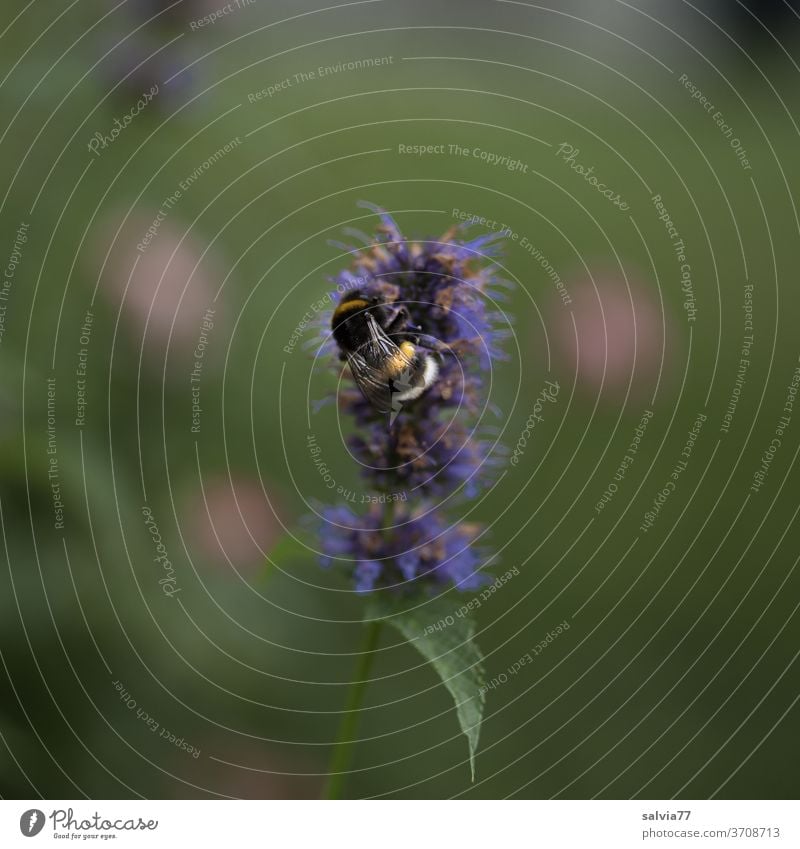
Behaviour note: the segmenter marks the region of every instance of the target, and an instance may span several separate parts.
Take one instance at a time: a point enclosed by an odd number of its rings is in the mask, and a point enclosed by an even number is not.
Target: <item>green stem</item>
[[[374,620],[366,624],[366,630],[362,652],[360,656],[348,697],[347,707],[341,721],[329,769],[325,798],[332,799],[343,798],[343,791],[348,769],[353,755],[353,744],[361,707],[366,689],[370,669],[379,638],[382,625],[381,620]]]

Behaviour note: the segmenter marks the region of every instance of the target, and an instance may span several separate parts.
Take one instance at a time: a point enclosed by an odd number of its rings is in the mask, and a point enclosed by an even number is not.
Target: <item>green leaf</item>
[[[485,703],[483,656],[474,638],[476,629],[475,621],[467,616],[456,617],[452,601],[443,598],[401,603],[395,600],[376,598],[371,599],[367,609],[367,618],[383,620],[398,630],[433,667],[454,699],[459,724],[468,741],[472,780],[475,781],[475,761]]]

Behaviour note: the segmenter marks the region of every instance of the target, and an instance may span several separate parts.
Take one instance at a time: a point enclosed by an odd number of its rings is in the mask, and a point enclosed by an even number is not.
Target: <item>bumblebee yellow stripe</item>
[[[362,299],[352,299],[354,300],[347,301],[337,306],[334,312],[334,318],[338,318],[343,313],[358,309],[363,309],[369,305],[367,301]]]

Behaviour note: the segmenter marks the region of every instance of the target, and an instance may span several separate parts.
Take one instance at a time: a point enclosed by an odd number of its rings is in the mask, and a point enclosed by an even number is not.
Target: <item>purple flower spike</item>
[[[471,523],[449,524],[440,511],[421,512],[422,508],[411,511],[404,503],[398,507],[391,523],[386,524],[382,507],[371,508],[364,516],[358,516],[347,508],[335,507],[323,510],[323,517],[328,523],[321,538],[325,562],[345,565],[353,575],[357,592],[368,592],[379,586],[405,590],[425,587],[434,590],[450,584],[464,590],[473,590],[488,581],[479,569],[491,558],[490,552],[474,544],[482,530],[479,525]],[[348,513],[345,525],[343,511]]]
[[[502,455],[489,428],[481,424],[486,410],[487,373],[495,360],[506,358],[501,345],[510,334],[508,317],[496,306],[509,284],[497,275],[498,233],[467,239],[464,225],[454,227],[438,239],[411,241],[404,236],[390,214],[370,204],[360,204],[380,217],[375,237],[350,229],[344,235],[360,244],[340,246],[353,254],[353,265],[336,278],[337,293],[331,296],[334,306],[357,293],[358,304],[380,304],[384,318],[391,313],[391,340],[399,345],[404,338],[435,354],[436,376],[418,396],[393,403],[391,417],[377,408],[346,375],[339,399],[340,410],[354,419],[356,429],[347,442],[375,496],[369,512],[360,516],[343,506],[324,508],[323,564],[345,566],[360,593],[391,587],[398,592],[436,591],[449,585],[468,591],[486,581],[480,571],[490,554],[474,545],[482,531],[476,524],[449,523],[435,504],[436,499],[455,504],[476,496],[491,480]],[[322,353],[331,349],[329,336]],[[323,318],[329,329],[331,313]]]

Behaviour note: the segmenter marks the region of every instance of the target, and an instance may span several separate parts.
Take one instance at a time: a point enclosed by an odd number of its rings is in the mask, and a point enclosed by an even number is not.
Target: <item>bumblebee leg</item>
[[[406,338],[414,344],[437,353],[452,353],[452,348],[431,335],[412,332],[400,332],[393,334],[397,337],[401,337]]]
[[[398,332],[406,328],[410,319],[410,316],[408,310],[405,306],[401,306],[394,315],[391,320],[385,328],[386,332],[390,335]]]

